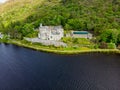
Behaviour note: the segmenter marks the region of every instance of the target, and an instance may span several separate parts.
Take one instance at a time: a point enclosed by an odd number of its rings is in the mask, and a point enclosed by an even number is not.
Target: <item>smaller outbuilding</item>
[[[87,31],[72,31],[71,34],[72,37],[75,38],[81,38],[92,39],[92,37],[93,35]]]

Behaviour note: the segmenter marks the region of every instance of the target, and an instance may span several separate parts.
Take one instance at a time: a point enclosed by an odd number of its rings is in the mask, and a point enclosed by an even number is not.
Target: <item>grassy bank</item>
[[[17,40],[8,40],[10,41],[6,41],[6,43],[11,44],[12,44],[24,47],[36,50],[50,53],[63,54],[74,54],[89,53],[96,53],[94,52],[101,53],[115,53],[120,54],[120,50],[116,49],[94,49],[84,48],[86,47],[82,48],[75,49],[71,48],[65,48],[61,47],[57,48],[59,47],[48,46],[44,46],[37,43],[35,44],[28,42]]]

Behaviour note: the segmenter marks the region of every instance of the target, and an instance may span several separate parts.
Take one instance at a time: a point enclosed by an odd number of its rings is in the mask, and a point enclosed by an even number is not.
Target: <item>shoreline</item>
[[[42,46],[38,45],[40,46],[28,43],[23,43],[22,41],[18,40],[10,40],[3,42],[1,40],[1,43],[4,43],[16,45],[18,46],[27,48],[32,49],[38,51],[39,51],[50,53],[61,54],[65,55],[63,54],[68,55],[78,54],[87,53],[109,53],[116,54],[120,54],[120,50],[118,49],[96,49],[82,50],[76,50],[78,49],[74,50],[70,50],[58,49],[48,47]]]

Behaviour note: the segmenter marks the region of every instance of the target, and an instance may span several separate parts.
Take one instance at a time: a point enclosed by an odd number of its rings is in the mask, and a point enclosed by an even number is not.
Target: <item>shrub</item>
[[[116,47],[115,43],[108,43],[108,49],[116,49]]]
[[[106,49],[108,46],[106,42],[101,42],[100,45],[101,50],[102,49]]]
[[[96,49],[100,48],[99,47],[99,44],[95,44],[94,47]]]

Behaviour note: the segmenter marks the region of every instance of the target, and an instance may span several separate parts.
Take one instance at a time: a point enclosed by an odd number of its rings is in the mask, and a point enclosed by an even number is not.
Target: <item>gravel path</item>
[[[48,45],[46,46],[51,45],[53,45],[58,47],[59,46],[67,47],[66,46],[68,45],[63,42],[59,41],[48,40],[44,40],[37,38],[25,38],[25,40],[35,43],[35,42],[40,43],[44,45]]]

